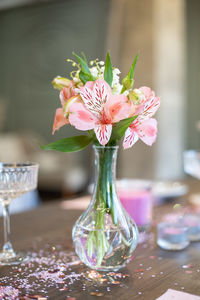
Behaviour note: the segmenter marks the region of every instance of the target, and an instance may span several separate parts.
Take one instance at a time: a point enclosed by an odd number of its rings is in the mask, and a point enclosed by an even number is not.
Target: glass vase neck
[[[116,164],[117,158],[118,146],[108,147],[94,146],[95,154],[95,187],[92,200],[92,203],[95,204],[96,209],[104,210],[106,212],[112,215],[114,224],[116,220],[114,220],[115,217],[113,211],[115,204],[119,201],[118,198],[115,184],[116,174]]]
[[[95,180],[97,184],[99,180],[103,180],[103,175],[105,181],[105,178],[108,182],[115,181],[116,177],[116,169],[117,155],[119,146],[94,146],[95,156]]]

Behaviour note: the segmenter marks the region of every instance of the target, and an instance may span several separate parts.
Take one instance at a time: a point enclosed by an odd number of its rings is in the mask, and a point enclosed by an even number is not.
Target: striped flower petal
[[[134,129],[129,127],[126,131],[125,134],[123,142],[123,148],[126,149],[130,148],[137,142],[139,138],[137,133]]]
[[[100,144],[104,146],[105,145],[107,144],[110,138],[112,130],[112,125],[110,124],[102,124],[104,125],[99,125],[95,126],[94,130],[97,138]]]
[[[80,88],[80,94],[83,101],[87,109],[94,114],[99,117],[100,117],[101,114],[103,110],[103,106],[110,96],[112,95],[110,86],[103,80],[96,80],[94,84],[92,89],[87,86],[89,85],[86,85],[82,88]]]

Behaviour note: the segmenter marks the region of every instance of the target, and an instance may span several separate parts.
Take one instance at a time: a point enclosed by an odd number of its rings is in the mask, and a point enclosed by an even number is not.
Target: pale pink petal
[[[84,87],[80,88],[80,94],[83,101],[87,109],[94,114],[99,117],[103,110],[103,106],[104,104],[108,99],[111,95],[111,89],[109,85],[103,80],[96,80],[91,90],[88,86],[91,86],[91,82],[89,85],[86,84]]]
[[[95,133],[98,140],[100,144],[104,146],[105,145],[107,144],[110,138],[112,130],[112,125],[110,124],[102,124],[104,125],[99,125],[94,128]]]
[[[98,119],[91,113],[86,109],[83,103],[72,103],[74,104],[70,105],[69,112],[69,121],[71,125],[72,125],[79,130],[84,130],[82,131],[93,129],[98,121]]]
[[[155,119],[151,118],[151,119],[146,120],[143,122],[138,126],[137,127],[137,132],[140,139],[146,144],[150,146],[155,142],[157,135],[157,121]]]
[[[125,95],[116,95],[111,97],[110,97],[108,101],[105,103],[104,110],[106,119],[110,122],[115,123],[120,121],[121,120],[129,117],[131,113],[131,103],[130,103]]]
[[[95,99],[96,102],[101,104],[102,105],[107,102],[110,97],[112,97],[112,93],[110,85],[104,80],[96,80],[93,88]]]
[[[90,81],[86,82],[87,83],[83,86],[86,87],[92,90],[94,86],[94,81]]]
[[[76,95],[76,94],[73,87],[66,87],[68,88],[63,88],[60,92],[60,99],[62,107],[64,107],[64,106],[67,101],[67,100]]]
[[[133,129],[135,128],[130,128],[130,127],[126,130],[123,142],[123,145],[124,149],[127,149],[131,147],[137,142],[139,138],[137,132]]]
[[[160,105],[160,98],[158,97],[154,97],[152,98],[146,102],[144,106],[144,110],[141,116],[141,119],[146,119],[150,118],[155,114],[158,109]]]
[[[146,99],[148,99],[154,97],[155,97],[155,92],[151,90],[151,88],[144,86],[142,87],[140,87],[139,90],[143,92]]]
[[[137,90],[133,90],[138,94],[139,98],[139,92],[143,94],[144,96],[143,100],[141,97],[141,104],[138,106],[136,114],[140,114],[139,119],[142,120],[148,119],[152,117],[155,113],[159,107],[160,103],[160,99],[159,97],[155,97],[155,93],[149,87],[143,86],[145,87],[141,87]],[[139,91],[138,93],[136,92]]]
[[[141,117],[144,110],[144,104],[138,104],[140,105],[135,105],[135,110],[133,115],[141,115]]]
[[[69,123],[69,120],[65,118],[64,113],[63,115],[63,110],[62,108],[58,108],[56,111],[55,117],[54,121],[52,134],[54,134],[56,130],[57,130],[61,127],[64,126],[64,125]]]
[[[99,110],[101,109],[100,105],[95,103],[94,99],[94,95],[93,90],[92,90],[89,88],[85,86],[81,88],[80,89],[80,95],[87,109],[93,113],[99,115]]]

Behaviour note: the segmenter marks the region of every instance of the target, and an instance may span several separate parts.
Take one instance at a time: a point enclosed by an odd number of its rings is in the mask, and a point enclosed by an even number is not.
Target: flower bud
[[[134,89],[134,90],[129,91],[129,95],[128,96],[129,100],[131,100],[132,101],[134,105],[140,105],[144,97],[144,93],[138,89]]]
[[[52,82],[53,85],[55,89],[61,90],[65,87],[69,87],[71,84],[71,80],[68,79],[63,77],[57,76],[57,78],[56,76]]]

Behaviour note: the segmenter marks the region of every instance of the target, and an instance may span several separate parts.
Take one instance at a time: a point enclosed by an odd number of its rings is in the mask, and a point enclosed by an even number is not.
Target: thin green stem
[[[102,148],[98,149],[98,170],[97,185],[95,205],[96,212],[94,222],[95,220],[95,230],[91,232],[88,238],[87,244],[88,252],[88,256],[92,258],[92,252],[96,247],[97,253],[97,265],[101,265],[103,258],[109,247],[109,244],[106,237],[106,233],[104,231],[104,219],[106,213],[111,215],[112,217],[113,224],[117,224],[117,215],[115,214],[114,199],[115,196],[114,181],[115,178],[113,178],[114,171],[112,170],[113,166],[113,156],[116,150],[115,148],[106,148]]]

